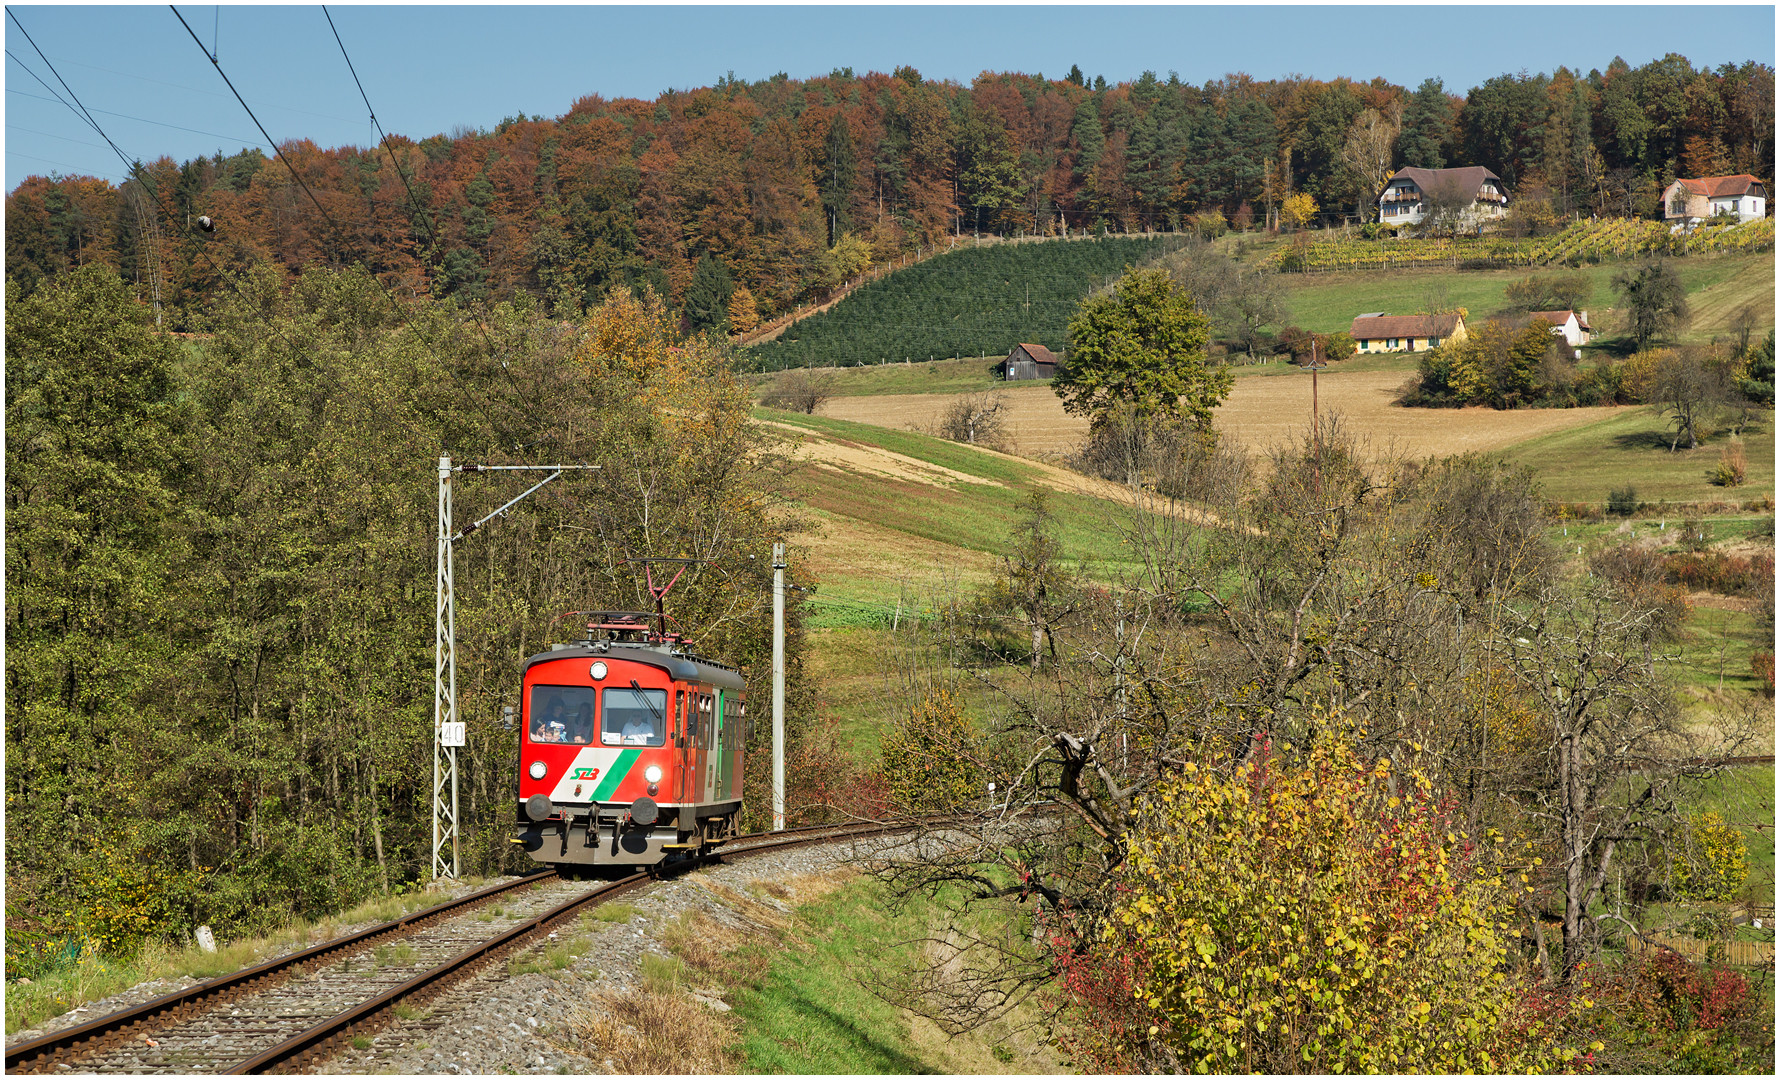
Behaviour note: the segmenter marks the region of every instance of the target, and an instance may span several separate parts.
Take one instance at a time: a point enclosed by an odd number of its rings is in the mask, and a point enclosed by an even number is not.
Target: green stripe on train
[[[621,752],[608,771],[605,778],[595,790],[592,796],[593,801],[604,801],[610,799],[629,772],[640,754],[640,749],[630,748]]]

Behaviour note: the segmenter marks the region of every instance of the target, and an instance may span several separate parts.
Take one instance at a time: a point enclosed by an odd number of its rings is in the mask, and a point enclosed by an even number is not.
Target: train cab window
[[[595,712],[595,689],[588,687],[538,685],[533,687],[526,731],[532,743],[586,745],[592,742]]]
[[[666,690],[609,687],[604,690],[601,731],[601,743],[605,745],[646,746],[663,746],[666,740],[667,694]]]

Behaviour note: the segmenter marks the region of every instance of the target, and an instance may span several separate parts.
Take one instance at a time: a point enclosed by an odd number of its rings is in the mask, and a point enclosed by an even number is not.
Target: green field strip
[[[857,445],[875,447],[996,483],[1036,486],[1043,473],[1036,467],[985,453],[967,445],[915,432],[891,429],[857,422],[758,408],[754,414],[760,418],[799,427]]]
[[[801,499],[816,508],[940,544],[998,555],[1006,549],[1010,535],[1018,524],[1023,493],[1009,488],[972,485],[963,491],[919,483],[868,476],[817,467],[801,470],[791,481]],[[1119,537],[1102,523],[1122,510],[1102,499],[1054,491],[1047,500],[1056,522],[1055,531],[1068,557],[1093,562],[1127,562]]]
[[[1317,333],[1349,330],[1353,317],[1363,312],[1381,310],[1394,314],[1412,314],[1421,309],[1430,291],[1444,290],[1446,303],[1469,310],[1468,323],[1478,323],[1506,307],[1505,288],[1524,277],[1580,272],[1593,284],[1593,294],[1583,306],[1598,323],[1600,313],[1619,306],[1610,279],[1636,265],[1631,260],[1573,269],[1564,268],[1488,270],[1361,271],[1282,275],[1291,322]],[[1666,259],[1677,270],[1697,315],[1684,340],[1708,340],[1713,333],[1727,332],[1729,314],[1743,303],[1769,299],[1764,311],[1767,326],[1774,325],[1772,308],[1774,255],[1770,253]]]

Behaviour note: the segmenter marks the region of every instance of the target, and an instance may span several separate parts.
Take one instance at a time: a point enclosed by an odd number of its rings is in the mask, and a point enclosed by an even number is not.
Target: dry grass
[[[609,1057],[618,1073],[636,1075],[734,1074],[740,1061],[730,1048],[738,1035],[732,1022],[695,997],[680,993],[630,992],[597,994],[569,1025],[570,1032],[582,1045],[575,1047],[577,1053]]]
[[[1391,404],[1408,375],[1402,371],[1333,371],[1318,377],[1320,408],[1344,415],[1350,429],[1381,450],[1389,448],[1412,457],[1431,457],[1463,452],[1497,450],[1534,437],[1589,424],[1624,411],[1610,407],[1497,411],[1485,408],[1453,409],[1410,409]],[[1237,379],[1229,398],[1215,413],[1219,431],[1252,452],[1260,452],[1298,436],[1308,429],[1311,392],[1308,377],[1294,376]],[[1065,414],[1058,399],[1048,386],[1007,390],[1009,443],[1021,454],[1033,456],[1062,454],[1074,449],[1088,432],[1086,419]],[[936,395],[898,395],[831,400],[822,415],[894,428],[917,428],[946,407],[949,397]]]
[[[44,975],[34,981],[9,983],[6,996],[6,1033],[32,1028],[78,1007],[124,992],[137,984],[153,980],[208,979],[240,970],[279,955],[340,937],[343,927],[385,922],[449,899],[441,893],[425,891],[373,898],[349,910],[314,922],[299,919],[272,935],[219,942],[215,952],[205,953],[194,945],[175,946],[157,940],[146,943],[138,956],[125,960],[96,957]]]
[[[640,987],[597,995],[570,1020],[569,1033],[580,1043],[575,1052],[609,1058],[619,1073],[638,1075],[734,1074],[742,1063],[735,1049],[740,1030],[729,1014],[718,1010],[698,988],[746,984],[759,976],[771,962],[770,952],[749,945],[781,942],[793,921],[774,904],[760,902],[701,873],[687,879],[707,890],[738,917],[734,922],[689,910],[665,930],[663,940],[674,955],[669,958],[646,953],[639,968]],[[763,884],[760,892],[793,907],[828,895],[858,875],[844,868]]]
[[[910,596],[932,591],[962,578],[975,582],[988,579],[996,564],[990,554],[923,538],[841,513],[820,513],[820,527],[798,537],[807,552],[809,573],[818,581],[879,581],[889,597],[897,595],[897,582],[905,583]]]

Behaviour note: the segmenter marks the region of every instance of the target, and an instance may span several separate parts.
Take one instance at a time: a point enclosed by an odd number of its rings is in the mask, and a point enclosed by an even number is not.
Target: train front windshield
[[[533,687],[529,712],[528,733],[532,743],[587,745],[592,741],[596,691],[589,687],[537,685]]]
[[[604,690],[600,741],[605,745],[646,746],[660,747],[666,743],[667,695],[666,690],[610,687]]]

